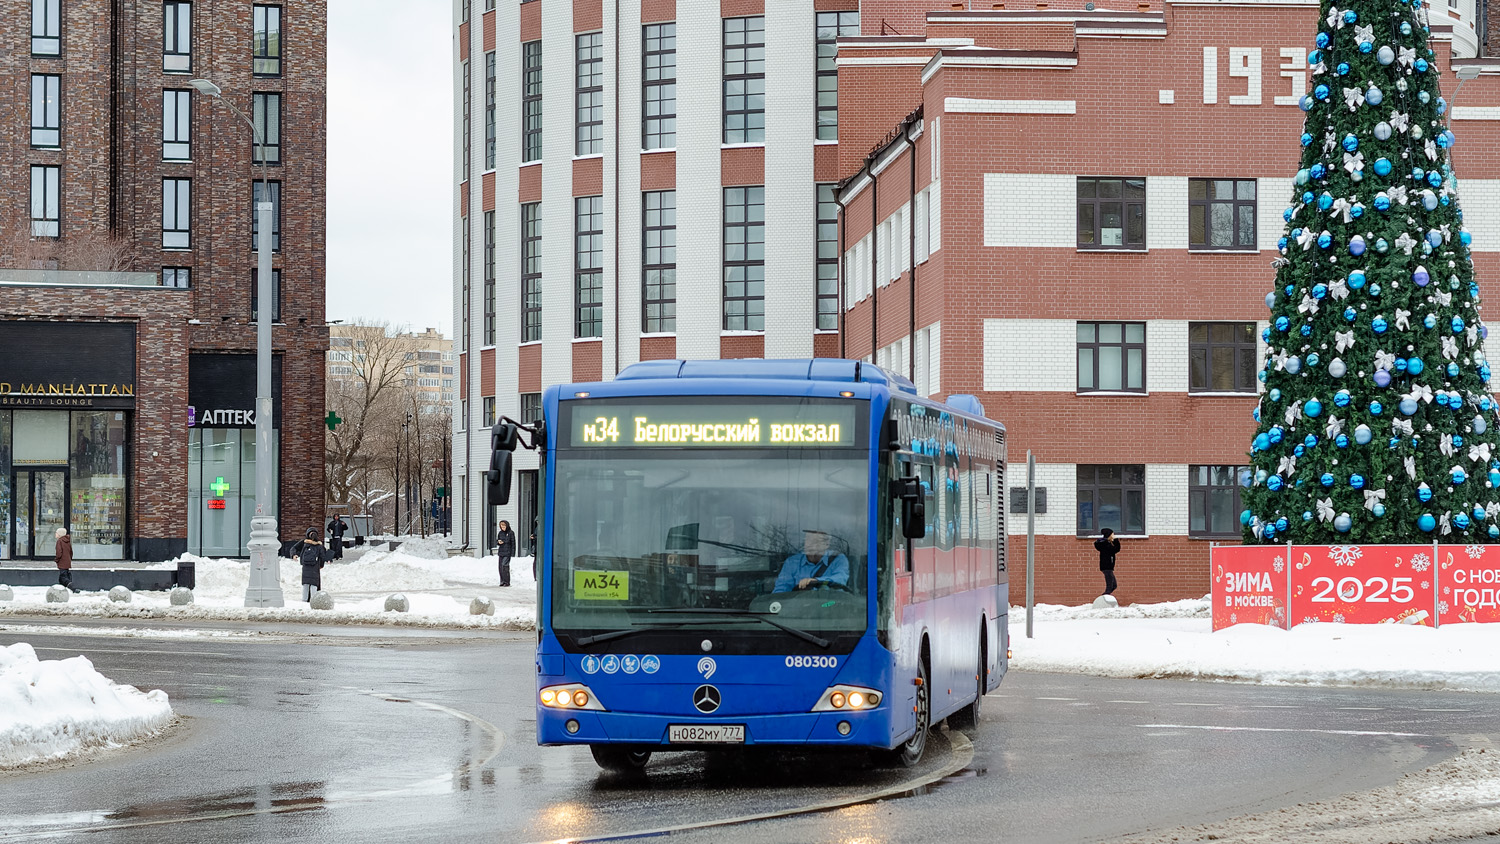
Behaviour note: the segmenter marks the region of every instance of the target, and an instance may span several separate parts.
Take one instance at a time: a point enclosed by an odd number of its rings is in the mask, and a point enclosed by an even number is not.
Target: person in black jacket
[[[507,520],[501,520],[498,527],[496,541],[499,566],[500,587],[510,587],[510,562],[516,551],[516,537]]]
[[[328,530],[331,535],[331,550],[332,559],[337,560],[342,559],[343,535],[348,531],[348,525],[343,521],[342,516],[337,515],[329,523]]]
[[[290,550],[291,556],[300,560],[302,567],[302,601],[310,601],[313,593],[321,589],[321,569],[332,557],[328,549],[323,546],[320,540],[322,532],[315,528],[309,528],[306,533],[306,538],[296,543]]]
[[[1120,543],[1111,528],[1104,528],[1100,539],[1096,540],[1094,544],[1099,554],[1099,569],[1104,574],[1106,588],[1104,594],[1108,595],[1114,592],[1117,587],[1117,582],[1114,572],[1116,555],[1120,549]]]

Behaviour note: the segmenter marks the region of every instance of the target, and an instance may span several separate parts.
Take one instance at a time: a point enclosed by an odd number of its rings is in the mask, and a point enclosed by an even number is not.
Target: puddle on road
[[[933,782],[893,795],[889,799],[900,799],[931,794],[948,785],[959,782],[984,776],[987,774],[987,768],[966,768],[948,776],[939,779]]]

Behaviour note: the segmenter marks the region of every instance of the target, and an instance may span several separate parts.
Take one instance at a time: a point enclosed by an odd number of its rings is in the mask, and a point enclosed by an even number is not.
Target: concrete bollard
[[[332,597],[329,593],[320,590],[314,592],[310,600],[310,608],[316,610],[332,610],[334,607],[334,601]]]
[[[127,588],[121,585],[116,585],[109,590],[108,595],[110,601],[118,603],[130,603],[132,600],[132,592]]]
[[[1118,608],[1118,601],[1111,595],[1101,595],[1093,601],[1092,608],[1099,609],[1109,609]]]
[[[488,597],[480,596],[473,599],[469,607],[469,611],[471,615],[482,615],[493,616],[495,612],[495,607],[493,602]]]
[[[398,593],[389,596],[385,599],[384,606],[384,611],[392,611],[404,613],[409,611],[409,599],[403,594]]]
[[[8,602],[14,600],[14,593],[10,586],[4,584],[0,584],[0,601]]]
[[[68,603],[71,593],[67,588],[60,585],[52,585],[47,590],[45,598],[47,603]]]
[[[193,604],[194,600],[194,595],[192,590],[185,587],[178,586],[169,591],[169,598],[171,606],[184,606]]]

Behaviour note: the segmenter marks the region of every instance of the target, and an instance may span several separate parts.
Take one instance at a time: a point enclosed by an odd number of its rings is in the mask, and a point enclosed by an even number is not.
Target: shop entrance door
[[[56,545],[56,528],[67,527],[67,494],[68,472],[66,467],[48,468],[17,469],[14,474],[15,506],[15,519],[12,534],[15,538],[13,556],[17,558],[52,559]]]

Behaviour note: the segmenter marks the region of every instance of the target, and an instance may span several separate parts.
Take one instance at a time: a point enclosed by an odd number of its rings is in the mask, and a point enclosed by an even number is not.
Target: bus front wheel
[[[650,750],[638,750],[628,747],[609,745],[591,745],[590,749],[597,764],[604,770],[619,773],[634,773],[642,771],[648,762],[652,754]]]
[[[912,767],[920,763],[930,731],[930,702],[929,671],[925,652],[923,658],[919,661],[917,690],[915,703],[916,729],[913,735],[902,745],[888,752],[888,758],[892,763],[905,767]]]

